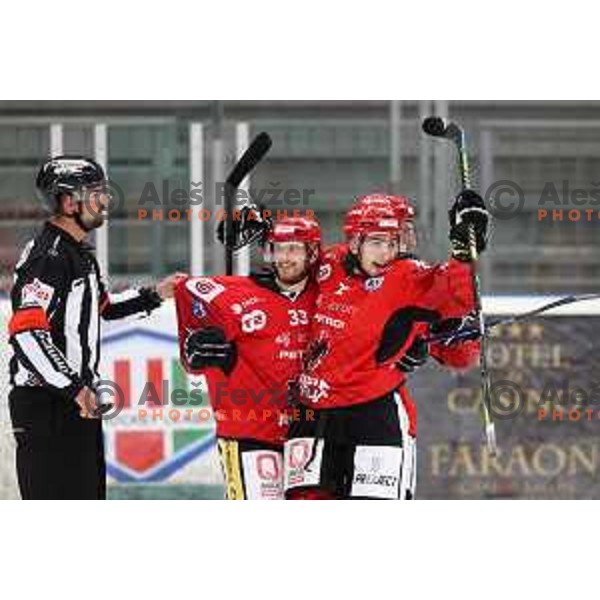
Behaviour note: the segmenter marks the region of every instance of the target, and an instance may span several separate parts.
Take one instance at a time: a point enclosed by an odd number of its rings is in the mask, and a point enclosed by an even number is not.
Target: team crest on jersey
[[[364,289],[369,292],[374,292],[381,288],[384,280],[383,276],[378,277],[373,277],[366,279],[364,285]]]
[[[193,278],[186,282],[187,289],[195,296],[206,302],[211,302],[219,295],[225,291],[225,287],[222,285],[208,278]]]
[[[331,276],[332,270],[331,264],[327,263],[322,265],[321,264],[317,278],[318,281],[321,282],[326,280]]]

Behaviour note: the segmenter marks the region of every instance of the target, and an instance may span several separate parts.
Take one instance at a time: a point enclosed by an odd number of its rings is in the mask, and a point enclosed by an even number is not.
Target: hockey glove
[[[455,200],[449,212],[450,230],[450,239],[452,250],[452,255],[455,259],[465,262],[471,261],[469,239],[469,228],[473,226],[475,234],[477,253],[481,253],[486,248],[489,215],[482,198],[475,192],[471,190],[464,190]]]
[[[397,361],[396,366],[402,371],[406,373],[412,373],[419,367],[425,364],[429,357],[429,347],[426,341],[421,337],[417,336],[404,355]]]
[[[264,215],[264,208],[253,204],[249,204],[242,207],[239,211],[239,218],[235,218],[231,220],[232,230],[232,239],[225,243],[225,229],[226,221],[220,221],[217,227],[217,239],[224,245],[228,245],[234,252],[258,239],[261,244],[263,242],[272,225],[270,217]]]
[[[471,314],[461,318],[451,318],[440,321],[431,326],[430,331],[433,337],[439,336],[442,338],[441,342],[444,346],[448,346],[462,342],[478,340],[481,336],[481,332],[479,326],[479,320],[475,314]]]
[[[226,340],[225,334],[222,329],[215,327],[210,327],[193,331],[188,335],[185,341],[184,348],[185,360],[190,367],[195,370],[211,367],[221,368],[226,375],[229,375],[235,364],[237,356],[235,344]]]

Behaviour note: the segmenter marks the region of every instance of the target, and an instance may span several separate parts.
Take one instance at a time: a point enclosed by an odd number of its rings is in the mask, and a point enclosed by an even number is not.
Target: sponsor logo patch
[[[278,500],[283,499],[283,461],[280,453],[273,451],[251,451],[242,453],[242,459],[247,495],[248,499],[269,500]]]
[[[21,298],[22,308],[39,306],[46,310],[47,310],[54,293],[54,287],[44,283],[37,278],[25,285],[22,289]]]
[[[334,295],[343,295],[346,291],[350,290],[350,286],[347,286],[344,282],[340,282],[339,285],[338,289],[334,292]]]
[[[354,458],[354,473],[352,485],[351,496],[356,497],[391,499],[399,498],[400,478],[403,454],[403,448],[383,446],[357,446]]]
[[[307,469],[307,464],[312,454],[313,445],[316,441],[312,438],[296,438],[285,443],[284,450],[284,486],[286,490],[296,487],[307,486],[315,486],[319,485],[323,450],[323,440],[318,440],[313,459]]]
[[[241,319],[241,326],[242,330],[246,333],[251,333],[262,329],[266,326],[267,320],[267,316],[263,311],[259,310],[254,310],[244,315]]]

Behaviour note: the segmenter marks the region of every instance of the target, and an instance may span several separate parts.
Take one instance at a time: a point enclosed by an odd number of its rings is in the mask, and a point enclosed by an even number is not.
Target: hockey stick
[[[543,305],[535,309],[514,316],[498,318],[486,323],[485,328],[486,334],[491,329],[497,326],[507,325],[538,316],[548,311],[558,307],[580,302],[600,299],[600,294],[584,294],[582,295],[572,295],[563,297]],[[460,328],[453,331],[446,332],[425,338],[426,343],[445,342],[453,342],[471,338],[480,333],[480,328],[468,327],[461,330]]]
[[[257,135],[236,164],[225,181],[224,200],[224,206],[226,214],[224,233],[224,240],[226,255],[226,274],[231,275],[233,271],[233,202],[237,189],[243,180],[265,156],[272,145],[271,137],[264,131]]]
[[[470,267],[474,292],[475,308],[481,334],[480,349],[480,368],[482,380],[482,394],[481,415],[488,448],[491,455],[495,455],[497,451],[495,429],[492,417],[490,398],[490,379],[487,364],[487,348],[486,331],[481,299],[481,284],[477,269],[478,253],[476,243],[475,227],[471,225],[469,229]],[[454,122],[447,123],[439,117],[430,117],[425,119],[422,124],[423,131],[429,135],[450,140],[457,149],[457,164],[463,190],[472,189],[469,160],[467,152],[464,130]]]

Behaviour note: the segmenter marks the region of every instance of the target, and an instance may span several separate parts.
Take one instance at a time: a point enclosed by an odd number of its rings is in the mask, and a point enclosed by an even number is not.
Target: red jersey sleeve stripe
[[[12,336],[24,331],[28,331],[37,329],[50,330],[50,325],[43,308],[39,307],[30,308],[17,310],[12,316],[8,324],[9,335]]]

